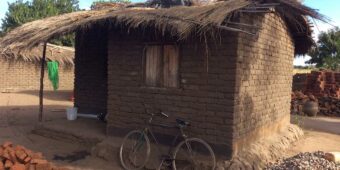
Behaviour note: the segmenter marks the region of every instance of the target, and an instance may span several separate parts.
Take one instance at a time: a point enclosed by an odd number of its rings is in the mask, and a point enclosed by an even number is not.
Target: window
[[[146,47],[145,60],[145,85],[153,87],[171,87],[175,88],[178,87],[178,80],[179,50],[176,45],[151,45]]]

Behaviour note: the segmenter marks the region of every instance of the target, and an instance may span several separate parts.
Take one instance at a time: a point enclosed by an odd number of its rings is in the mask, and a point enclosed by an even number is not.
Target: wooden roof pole
[[[46,54],[47,42],[44,42],[43,51],[43,55],[41,61],[41,68],[40,83],[39,100],[39,122],[42,122],[43,120],[43,102],[44,86],[44,78],[45,68]]]

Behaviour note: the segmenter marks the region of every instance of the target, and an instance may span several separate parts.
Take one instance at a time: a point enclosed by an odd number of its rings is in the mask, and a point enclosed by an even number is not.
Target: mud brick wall
[[[78,107],[78,112],[87,114],[102,113],[106,113],[107,89],[107,36],[105,30],[95,29],[90,30],[92,31],[82,32],[77,32],[76,37],[76,42],[75,73],[75,88],[74,92],[75,102],[75,107]]]
[[[294,43],[285,23],[281,18],[275,14],[267,14],[263,16],[253,16],[243,15],[241,18],[241,22],[258,25],[260,26],[259,35],[255,37],[243,34],[239,34],[238,41],[238,50],[236,88],[234,120],[234,153],[237,153],[238,149],[242,148],[251,142],[259,138],[268,136],[278,131],[289,123],[290,106],[292,85],[292,79],[294,52]]]
[[[13,60],[0,59],[0,92],[7,92],[25,90],[38,90],[40,87],[40,63],[30,62],[26,62],[18,60],[15,61]],[[74,82],[74,68],[71,66],[67,67],[61,66],[59,68],[59,90],[73,90]],[[45,72],[44,87],[45,90],[53,90],[53,86],[48,78],[47,68]]]
[[[230,154],[232,133],[233,100],[236,65],[235,62],[236,56],[235,45],[235,36],[231,35],[225,35],[229,39],[224,39],[219,43],[214,43],[208,42],[209,46],[209,57],[206,55],[204,42],[196,41],[185,42],[180,44],[180,62],[179,66],[180,88],[157,88],[145,87],[143,81],[143,68],[142,61],[145,42],[135,37],[139,36],[130,36],[122,38],[117,37],[117,34],[112,33],[109,35],[108,70],[108,133],[119,133],[123,130],[144,127],[144,122],[150,116],[145,113],[144,102],[152,107],[159,109],[170,114],[170,118],[166,120],[162,119],[155,119],[163,122],[174,123],[174,118],[179,117],[189,120],[193,125],[187,131],[191,137],[200,137],[213,144],[217,147],[223,147],[222,152]],[[164,134],[172,135],[174,131],[160,128],[156,128],[156,132]]]

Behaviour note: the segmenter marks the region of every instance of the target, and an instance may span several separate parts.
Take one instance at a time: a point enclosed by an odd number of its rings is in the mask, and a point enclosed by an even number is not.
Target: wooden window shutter
[[[164,72],[163,79],[163,83],[164,87],[178,87],[178,76],[179,58],[179,50],[177,46],[173,45],[165,45],[164,48],[163,57],[164,55],[163,64],[163,74]]]
[[[160,74],[162,66],[161,67],[162,61],[162,46],[160,45],[156,45],[152,46],[148,46],[146,49],[145,69],[145,81],[146,85],[154,87],[160,86],[161,82],[161,74]]]

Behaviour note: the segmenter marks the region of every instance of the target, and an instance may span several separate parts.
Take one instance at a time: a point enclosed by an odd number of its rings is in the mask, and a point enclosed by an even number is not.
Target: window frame
[[[157,42],[149,42],[144,44],[143,54],[142,59],[142,87],[146,88],[157,89],[178,89],[182,88],[179,86],[181,85],[180,80],[180,71],[179,73],[180,67],[180,59],[181,49],[179,44],[178,43],[170,42],[161,43]],[[146,79],[146,72],[147,48],[150,46],[161,46],[161,54],[162,54],[160,58],[161,62],[160,67],[162,71],[161,70],[160,76],[161,76],[159,85],[153,86],[147,84]],[[176,87],[166,86],[165,87],[164,80],[164,72],[165,74],[164,68],[165,70],[164,61],[164,47],[168,45],[176,46],[178,55],[177,62],[177,75]]]

